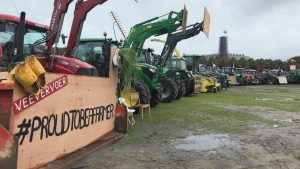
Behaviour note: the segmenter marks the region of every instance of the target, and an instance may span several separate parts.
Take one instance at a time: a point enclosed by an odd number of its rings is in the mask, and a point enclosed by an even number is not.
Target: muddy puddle
[[[187,137],[183,139],[179,139],[174,141],[175,148],[177,149],[189,151],[209,151],[217,149],[232,143],[232,142],[228,134],[212,134],[208,135],[192,135]]]

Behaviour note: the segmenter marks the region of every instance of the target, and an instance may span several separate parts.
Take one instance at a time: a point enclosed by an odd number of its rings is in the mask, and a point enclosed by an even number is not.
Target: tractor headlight
[[[149,68],[149,70],[153,73],[155,73],[155,69],[153,69]]]

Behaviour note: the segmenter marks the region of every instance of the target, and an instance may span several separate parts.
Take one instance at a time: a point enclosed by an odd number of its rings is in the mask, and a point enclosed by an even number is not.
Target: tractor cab
[[[45,46],[45,43],[40,40],[45,39],[47,31],[48,31],[47,26],[41,25],[33,22],[27,21],[26,22],[25,34],[24,35],[23,51],[21,55],[22,56],[15,56],[16,51],[14,51],[16,48],[17,42],[15,42],[17,34],[19,18],[17,17],[12,16],[8,15],[0,14],[0,48],[1,46],[0,52],[1,56],[0,57],[0,71],[7,71],[10,62],[18,62],[25,59],[24,58],[25,56],[33,54],[43,54]]]
[[[245,74],[245,69],[243,68],[235,68],[234,71],[234,76],[238,76],[237,77],[244,75],[242,74]]]
[[[187,59],[183,58],[171,58],[173,59],[169,59],[167,62],[167,66],[169,69],[173,69],[186,70],[187,68],[186,63]]]
[[[222,73],[229,75],[231,75],[231,77],[234,73],[234,68],[230,67],[222,67],[221,72],[222,70]]]
[[[267,76],[271,74],[271,73],[270,69],[263,69],[262,68],[261,73],[263,76]]]
[[[155,54],[154,55],[154,50],[153,48],[149,48],[147,49],[143,49],[141,53],[141,55],[139,55],[138,60],[139,63],[144,63],[152,65],[156,65],[155,64],[158,60],[160,56],[159,56]]]
[[[109,77],[109,70],[110,64],[109,66],[110,60],[110,52],[111,48],[113,48],[117,49],[120,45],[121,44],[117,41],[112,41],[112,39],[108,39],[104,38],[103,39],[99,38],[92,38],[88,39],[81,39],[77,48],[76,49],[75,54],[75,58],[82,61],[90,64],[96,68],[100,77]]]
[[[204,74],[206,71],[206,65],[202,64],[199,64],[198,67],[198,72],[202,74]]]
[[[247,69],[246,72],[247,74],[256,75],[256,70],[252,69]]]

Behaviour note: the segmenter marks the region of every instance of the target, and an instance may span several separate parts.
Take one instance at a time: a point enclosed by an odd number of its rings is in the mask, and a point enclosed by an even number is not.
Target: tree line
[[[188,55],[183,56],[188,59],[188,63],[193,65],[194,66],[201,64],[204,64],[208,66],[216,65],[218,67],[238,67],[243,68],[254,69],[256,70],[260,68],[278,69],[280,68],[284,70],[288,70],[290,69],[290,65],[295,65],[298,69],[300,65],[300,57],[295,57],[290,59],[286,61],[283,61],[279,59],[275,60],[269,59],[262,59],[264,58],[257,59],[249,58],[251,59],[242,58],[238,59],[234,58],[227,59],[225,58],[215,57],[211,57],[207,58],[204,56]],[[194,58],[192,59],[189,58]]]

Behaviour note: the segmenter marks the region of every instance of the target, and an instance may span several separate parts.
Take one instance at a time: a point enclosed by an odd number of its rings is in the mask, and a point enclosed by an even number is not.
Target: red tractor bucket
[[[5,127],[0,124],[0,164],[1,168],[6,169],[16,169],[17,167],[17,161],[18,145],[18,141]]]

